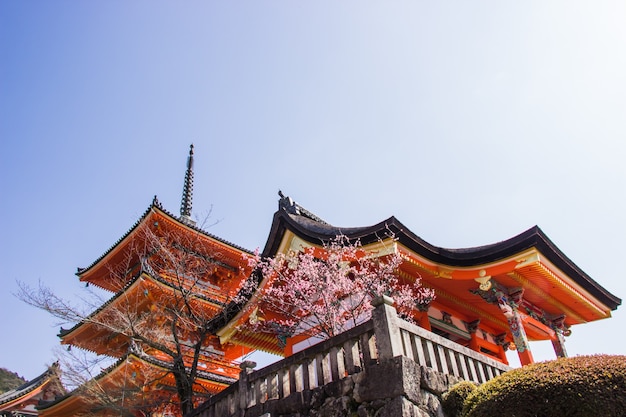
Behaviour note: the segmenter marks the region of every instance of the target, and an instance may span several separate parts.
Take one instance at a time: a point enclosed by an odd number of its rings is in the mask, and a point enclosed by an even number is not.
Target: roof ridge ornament
[[[295,215],[299,215],[299,206],[289,197],[284,195],[281,190],[280,191],[279,189],[278,194],[280,198],[279,203],[279,209],[283,209],[289,213]]]
[[[280,189],[278,193],[280,198],[279,201],[279,210],[283,209],[290,214],[302,216],[319,223],[325,224],[329,225],[329,224],[316,215],[309,211],[304,208],[296,202],[289,197],[284,195]]]
[[[162,209],[162,205],[160,201],[158,199],[157,195],[154,195],[152,203],[152,206],[155,207]]]
[[[190,146],[189,155],[187,159],[187,166],[184,183],[180,212],[180,217],[182,221],[186,223],[191,225],[195,225],[195,221],[191,219],[192,204],[193,194],[193,181],[194,177],[193,168],[193,154],[194,146],[192,143]]]

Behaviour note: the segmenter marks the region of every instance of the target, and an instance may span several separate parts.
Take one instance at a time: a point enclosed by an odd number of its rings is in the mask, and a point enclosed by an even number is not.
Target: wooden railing
[[[230,416],[270,400],[285,398],[293,393],[301,392],[325,385],[362,371],[372,363],[402,355],[412,359],[420,365],[467,380],[482,383],[510,369],[509,367],[488,357],[457,344],[408,322],[398,318],[391,299],[384,297],[373,311],[371,320],[337,336],[313,346],[257,371],[251,370],[256,364],[249,362],[243,362],[239,380],[201,405],[199,416],[206,417]]]

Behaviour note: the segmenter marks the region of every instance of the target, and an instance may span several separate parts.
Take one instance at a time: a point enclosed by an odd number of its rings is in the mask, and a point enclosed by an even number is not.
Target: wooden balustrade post
[[[257,364],[253,361],[243,361],[240,365],[241,370],[239,376],[238,386],[239,394],[239,409],[244,411],[251,405],[250,402],[254,393],[254,387],[250,387],[249,380],[249,374],[252,373]]]
[[[378,355],[379,359],[390,359],[394,357],[403,355],[403,350],[401,336],[398,322],[397,311],[393,306],[394,302],[392,298],[384,295],[374,299],[371,304],[375,307],[372,313],[372,318],[374,325],[374,332],[376,339],[376,343],[378,350]]]

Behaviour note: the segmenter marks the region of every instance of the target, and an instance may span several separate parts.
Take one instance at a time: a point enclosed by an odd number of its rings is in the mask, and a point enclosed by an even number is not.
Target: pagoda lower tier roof
[[[269,235],[262,254],[266,257],[274,256],[281,248],[287,235],[291,233],[309,245],[320,245],[341,234],[354,241],[359,240],[363,246],[376,243],[383,239],[393,236],[397,243],[431,266],[443,271],[459,271],[476,269],[510,260],[520,261],[519,255],[526,253],[530,250],[535,251],[541,258],[541,262],[559,270],[559,274],[567,277],[568,281],[595,304],[600,304],[602,309],[615,310],[621,303],[621,299],[611,293],[588,275],[563,253],[547,236],[539,227],[535,226],[509,239],[488,245],[466,248],[452,249],[435,246],[422,239],[410,230],[395,217],[391,217],[372,226],[347,228],[330,225],[284,196],[279,203],[279,209],[274,215]],[[445,278],[456,279],[453,275]],[[531,283],[538,284],[531,279]]]
[[[114,309],[125,309],[124,304],[132,300],[137,301],[131,307],[139,312],[144,311],[155,311],[167,304],[167,296],[173,294],[172,284],[163,278],[143,272],[132,280],[128,282],[126,286],[86,318],[69,329],[61,329],[59,336],[63,344],[71,344],[99,354],[105,354],[116,357],[125,354],[128,348],[128,338],[122,335],[115,334],[114,327],[106,323],[108,315]],[[192,299],[196,307],[209,317],[220,313],[226,304],[224,302],[198,294]],[[166,294],[162,298],[160,294]]]
[[[104,391],[111,392],[128,378],[137,378],[143,375],[161,373],[163,377],[155,378],[155,386],[148,391],[160,396],[159,390],[165,386],[174,387],[175,383],[167,362],[156,359],[141,352],[135,351],[129,353],[104,370],[89,383],[99,383]],[[94,400],[89,398],[84,392],[85,388],[81,386],[73,391],[53,401],[41,404],[37,407],[41,416],[50,417],[76,415],[87,410],[88,406],[93,406]],[[211,395],[221,391],[236,381],[236,379],[213,373],[198,370],[196,382],[198,388],[194,391]],[[145,383],[140,379],[137,383]],[[169,396],[173,395],[169,391]]]

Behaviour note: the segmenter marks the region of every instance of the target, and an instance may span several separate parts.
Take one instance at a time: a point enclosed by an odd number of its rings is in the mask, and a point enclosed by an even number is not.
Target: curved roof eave
[[[80,277],[96,266],[98,264],[111,253],[139,227],[149,216],[154,210],[157,210],[165,216],[170,218],[174,222],[179,224],[183,227],[189,228],[207,237],[225,245],[249,254],[253,254],[254,252],[211,234],[200,228],[182,221],[174,215],[163,208],[161,204],[155,196],[152,203],[148,208],[129,230],[121,237],[107,250],[87,267],[83,268],[77,268],[76,275]]]
[[[166,362],[149,356],[144,353],[140,352],[129,351],[129,352],[107,367],[101,370],[99,374],[93,378],[96,380],[100,380],[108,376],[124,363],[130,358],[135,358],[152,366],[160,367],[167,370],[171,370],[171,365]],[[234,383],[236,379],[210,372],[198,370],[197,373],[198,378],[217,383],[227,385]],[[70,398],[71,398],[80,391],[81,387],[79,387],[51,401],[42,403],[37,406],[37,410],[44,410],[53,407]]]
[[[535,248],[557,267],[613,311],[621,304],[621,299],[612,294],[590,277],[563,253],[545,234],[537,225],[507,240],[487,245],[467,248],[453,249],[438,247],[427,242],[411,231],[393,216],[372,226],[351,228],[337,227],[279,209],[274,216],[269,236],[262,254],[266,257],[275,255],[286,231],[289,230],[300,238],[312,243],[324,243],[341,233],[352,240],[358,239],[363,244],[372,243],[388,236],[394,236],[400,243],[421,256],[433,262],[454,267],[468,267],[490,263],[513,256],[531,248]]]

